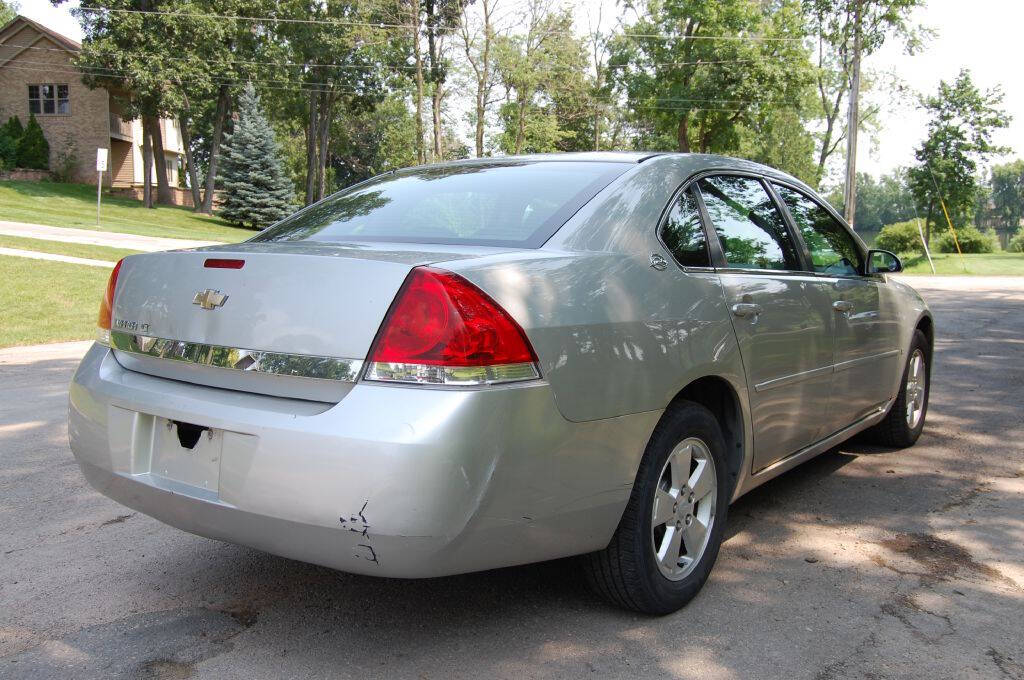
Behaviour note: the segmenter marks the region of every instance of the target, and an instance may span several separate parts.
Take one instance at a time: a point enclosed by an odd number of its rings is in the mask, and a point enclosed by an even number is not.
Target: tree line
[[[231,130],[244,84],[254,85],[280,146],[285,170],[305,204],[374,174],[412,164],[494,154],[623,149],[681,150],[741,156],[782,169],[817,187],[828,181],[829,170],[845,153],[852,86],[871,89],[872,77],[857,78],[860,59],[892,40],[913,52],[929,34],[910,20],[925,0],[626,0],[612,23],[550,0],[83,0],[75,11],[86,35],[77,63],[89,85],[106,87],[119,96],[125,115],[143,118],[147,159],[161,156],[159,117],[177,118],[186,148],[186,173],[198,211],[211,212],[226,132]],[[855,117],[861,130],[878,124],[878,110],[862,106]],[[165,170],[156,163],[157,201],[169,200]],[[940,142],[928,156],[938,165],[947,149]],[[942,178],[969,169],[936,168]]]

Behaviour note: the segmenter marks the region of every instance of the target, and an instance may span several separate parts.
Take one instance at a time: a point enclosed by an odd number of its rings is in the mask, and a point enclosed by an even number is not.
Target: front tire
[[[598,595],[618,606],[649,614],[668,614],[681,608],[699,592],[714,565],[724,535],[730,492],[724,439],[718,422],[710,410],[691,402],[682,402],[672,407],[655,429],[642,459],[630,499],[611,542],[604,550],[585,556],[583,560],[588,583]]]
[[[915,330],[904,371],[899,393],[884,420],[866,431],[867,438],[874,443],[895,448],[904,448],[913,445],[922,433],[927,412],[930,387],[931,350],[926,337],[920,330]]]

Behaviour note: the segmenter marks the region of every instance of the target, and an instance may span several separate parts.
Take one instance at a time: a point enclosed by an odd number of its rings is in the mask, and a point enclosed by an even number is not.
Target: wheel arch
[[[684,402],[693,402],[705,407],[713,414],[721,427],[726,446],[726,453],[730,483],[730,495],[734,492],[746,457],[744,413],[738,392],[730,382],[721,376],[707,375],[693,380],[680,390],[672,399],[666,409],[667,414]]]
[[[916,330],[920,330],[925,336],[928,342],[929,355],[932,355],[934,348],[934,323],[930,314],[926,313],[921,316],[916,325]]]

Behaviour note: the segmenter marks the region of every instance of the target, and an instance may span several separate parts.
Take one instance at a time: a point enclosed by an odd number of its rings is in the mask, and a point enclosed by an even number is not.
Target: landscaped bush
[[[73,134],[69,133],[65,135],[63,146],[60,151],[57,152],[55,166],[53,171],[54,179],[60,182],[69,183],[73,181],[74,177],[74,173],[78,162],[77,145]]]
[[[1007,250],[1010,252],[1020,253],[1024,253],[1024,229],[1020,229],[1009,241]]]
[[[956,242],[959,243],[960,251],[964,253],[992,253],[999,249],[998,239],[993,232],[982,232],[974,227],[965,227],[957,230],[955,243],[952,233],[947,231],[937,238],[933,238],[933,248],[942,253],[957,253]]]
[[[0,170],[12,169],[15,165],[16,153],[16,141],[10,138],[0,131]]]
[[[875,238],[874,247],[878,249],[887,250],[899,254],[920,253],[924,252],[917,223],[915,220],[885,225]]]
[[[33,113],[30,117],[29,122],[17,144],[17,153],[16,164],[19,168],[47,170],[49,166],[49,145],[38,122]]]
[[[7,123],[0,127],[0,169],[11,169],[17,166],[17,145],[24,132],[23,127],[18,117],[15,116],[8,119]]]

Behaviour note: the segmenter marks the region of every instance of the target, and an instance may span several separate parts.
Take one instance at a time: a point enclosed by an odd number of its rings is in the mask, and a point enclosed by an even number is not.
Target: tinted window
[[[745,177],[721,176],[701,179],[698,184],[712,224],[719,238],[728,266],[735,268],[793,270],[800,269],[794,246],[782,217],[768,193],[758,180]]]
[[[815,271],[837,275],[857,275],[861,270],[862,261],[860,253],[853,239],[843,226],[823,207],[808,197],[787,187],[775,185],[780,196],[786,205],[810,252],[813,265]]]
[[[621,163],[520,161],[516,162],[471,163],[423,167],[384,175],[336,194],[288,218],[252,240],[256,241],[386,241],[538,247],[552,235],[572,214],[630,165]]]
[[[681,194],[673,204],[661,231],[663,241],[681,266],[710,266],[705,234],[696,199],[691,188]]]

